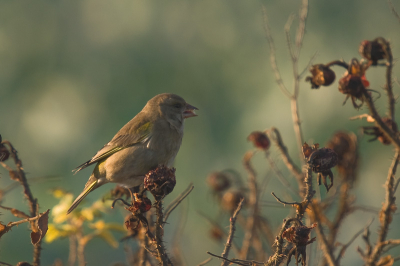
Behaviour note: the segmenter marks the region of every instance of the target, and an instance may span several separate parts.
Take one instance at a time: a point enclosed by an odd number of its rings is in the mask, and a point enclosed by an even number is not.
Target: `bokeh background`
[[[199,108],[198,117],[186,121],[185,135],[181,149],[176,159],[177,185],[173,193],[165,201],[170,201],[192,182],[195,188],[188,200],[187,222],[180,243],[188,265],[195,265],[207,258],[206,251],[221,253],[223,245],[213,241],[208,237],[209,225],[197,212],[201,211],[215,218],[220,211],[205,182],[208,173],[230,168],[246,176],[241,164],[243,153],[253,147],[245,140],[251,131],[277,126],[294,158],[297,151],[291,117],[290,104],[275,83],[269,60],[269,50],[263,27],[262,4],[266,7],[277,50],[278,63],[287,86],[291,88],[293,83],[291,66],[283,29],[289,15],[298,12],[300,1],[289,0],[279,1],[124,1],[89,0],[83,1],[23,1],[0,1],[0,132],[3,138],[11,141],[18,151],[29,177],[56,176],[57,180],[32,183],[31,187],[40,204],[41,211],[52,208],[57,202],[48,191],[54,187],[62,187],[76,194],[81,191],[90,173],[89,168],[73,177],[71,170],[91,157],[100,148],[156,94],[166,92],[179,94],[191,104]],[[311,1],[300,66],[305,67],[312,55],[318,51],[317,63],[342,58],[347,61],[354,57],[359,58],[358,47],[361,40],[381,36],[390,40],[395,59],[400,55],[400,25],[392,14],[386,1],[367,0]],[[359,134],[359,129],[365,122],[349,121],[349,117],[367,112],[366,107],[355,111],[350,102],[342,106],[345,96],[337,91],[337,80],[331,87],[311,90],[310,85],[302,81],[300,95],[300,114],[306,141],[325,143],[336,130],[347,129]],[[383,185],[394,150],[377,142],[369,143],[361,136],[361,163],[360,178],[355,189],[357,203],[380,208],[384,193]],[[22,225],[5,235],[0,242],[0,260],[12,264],[23,260],[32,261],[32,252],[27,225]],[[99,239],[87,247],[87,265],[107,265],[126,260],[122,244],[115,250]],[[43,245],[42,265],[51,265],[57,257],[67,262],[68,243],[67,239]],[[339,238],[343,243],[350,239],[351,233],[361,229],[374,214],[359,212],[346,220]],[[384,69],[372,69],[367,74],[371,87],[382,92],[382,97],[376,103],[384,114],[386,101],[382,88],[384,81]],[[22,192],[20,187],[6,195],[2,205],[27,209]],[[263,207],[262,212],[277,227],[290,209]],[[343,265],[362,265],[355,248],[362,243],[359,239],[348,249]],[[181,216],[179,209],[172,216],[166,228],[166,241],[170,242]],[[274,178],[269,184],[263,200],[271,201],[270,191],[284,194],[285,188]],[[263,157],[260,153],[254,160],[260,179],[269,171]],[[88,202],[96,200],[113,187],[108,185],[90,194]],[[122,221],[123,212],[110,210],[107,220]],[[398,226],[399,219],[396,215],[389,236],[400,237]],[[8,172],[1,170],[0,188],[9,185]],[[0,219],[4,222],[16,220],[9,213],[2,211]],[[220,219],[224,227],[229,225],[228,213]],[[376,232],[378,223],[376,218],[371,231]],[[399,88],[395,83],[394,92],[399,96]],[[279,157],[275,152],[273,158],[279,162]],[[394,77],[400,70],[395,66]],[[400,3],[393,1],[399,11]],[[215,259],[210,265],[219,265]],[[340,78],[342,70],[336,69]],[[286,173],[282,164],[277,165]]]

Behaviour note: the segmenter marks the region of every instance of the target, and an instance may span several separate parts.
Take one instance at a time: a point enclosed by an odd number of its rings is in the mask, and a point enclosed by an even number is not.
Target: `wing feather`
[[[150,139],[152,135],[152,122],[144,120],[142,123],[135,123],[134,119],[139,120],[135,118],[140,118],[140,113],[124,126],[114,137],[114,138],[101,149],[91,159],[84,163],[80,165],[73,170],[74,174],[87,167],[102,160],[107,158],[113,154],[120,151],[124,149],[135,145],[147,143]]]

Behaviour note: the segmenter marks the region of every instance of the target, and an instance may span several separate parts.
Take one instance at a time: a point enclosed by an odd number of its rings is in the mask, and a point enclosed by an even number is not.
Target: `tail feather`
[[[67,214],[71,213],[79,204],[89,193],[98,187],[98,181],[96,178],[96,180],[86,185],[84,190],[83,191],[75,200],[72,204],[70,208],[68,209]]]

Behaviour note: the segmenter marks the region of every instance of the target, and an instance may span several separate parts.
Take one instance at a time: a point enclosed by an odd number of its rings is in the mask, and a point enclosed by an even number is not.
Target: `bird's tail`
[[[71,213],[79,204],[89,193],[100,186],[98,183],[98,179],[93,178],[91,177],[87,183],[84,189],[81,194],[77,197],[70,207],[67,212],[67,214]]]

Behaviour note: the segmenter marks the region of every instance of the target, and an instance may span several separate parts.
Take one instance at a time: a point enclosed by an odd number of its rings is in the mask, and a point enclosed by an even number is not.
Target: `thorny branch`
[[[18,156],[17,151],[9,141],[5,140],[0,143],[3,145],[8,145],[11,156],[13,159],[16,166],[16,171],[12,170],[9,166],[2,162],[1,163],[2,166],[9,171],[11,179],[18,181],[22,185],[24,189],[24,194],[28,201],[29,207],[29,213],[30,217],[34,217],[39,215],[37,199],[33,197],[33,195],[30,189],[25,173],[23,169],[22,162]],[[40,266],[41,244],[41,240],[34,245],[33,266]],[[31,225],[32,231],[35,231],[37,226],[34,221],[30,221]]]
[[[224,258],[227,258],[229,254],[230,248],[231,248],[234,235],[236,228],[235,226],[236,218],[242,207],[244,200],[243,198],[239,203],[238,206],[230,219],[230,228],[228,238],[223,252],[221,256]],[[225,261],[223,261],[221,265],[221,266],[225,266],[229,264]]]

